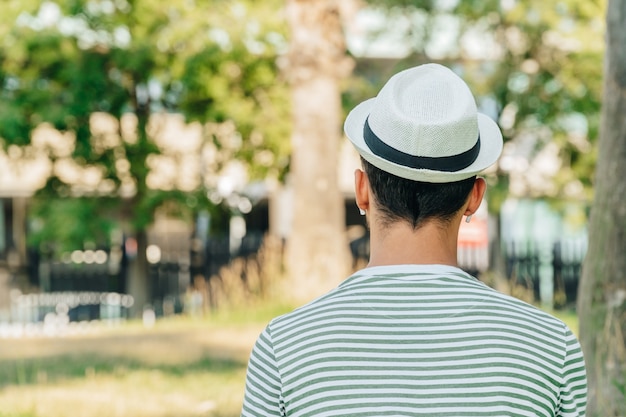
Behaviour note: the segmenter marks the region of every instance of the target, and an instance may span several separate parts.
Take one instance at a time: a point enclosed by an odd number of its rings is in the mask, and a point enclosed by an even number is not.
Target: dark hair
[[[467,200],[477,176],[455,182],[445,183],[430,183],[414,181],[396,176],[378,168],[361,158],[363,168],[367,176],[383,222],[389,224],[400,220],[408,222],[415,230],[427,219],[433,219],[448,223]]]

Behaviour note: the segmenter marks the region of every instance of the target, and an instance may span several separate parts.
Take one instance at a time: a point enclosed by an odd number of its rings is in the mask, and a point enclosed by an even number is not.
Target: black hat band
[[[380,157],[396,164],[416,169],[426,169],[447,172],[453,172],[462,170],[470,166],[478,157],[480,150],[480,134],[478,137],[475,145],[467,151],[456,155],[437,157],[418,156],[407,154],[392,147],[382,141],[371,129],[369,125],[368,119],[366,119],[363,131],[363,135],[365,142],[373,153]]]

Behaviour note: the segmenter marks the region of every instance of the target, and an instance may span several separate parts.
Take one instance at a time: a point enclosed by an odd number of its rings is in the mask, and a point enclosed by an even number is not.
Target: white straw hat
[[[363,158],[380,169],[400,177],[416,181],[439,183],[452,182],[471,177],[493,164],[499,157],[503,147],[502,135],[498,126],[491,118],[477,111],[474,97],[465,82],[449,69],[439,64],[425,64],[397,73],[387,82],[376,97],[360,103],[349,113],[344,125],[345,133]]]

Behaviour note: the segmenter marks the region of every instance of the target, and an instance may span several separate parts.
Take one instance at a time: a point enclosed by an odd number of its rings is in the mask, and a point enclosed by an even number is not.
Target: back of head
[[[380,213],[380,220],[384,227],[399,221],[407,222],[414,229],[419,228],[425,221],[432,220],[447,224],[466,201],[476,179],[476,175],[463,180],[446,183],[432,183],[409,180],[389,173],[378,168],[362,158],[362,166],[368,178],[371,189]]]
[[[466,83],[451,70],[439,64],[425,64],[402,71],[391,77],[376,96],[357,105],[349,114],[344,125],[345,133],[360,154],[374,195],[382,211],[384,221],[407,220],[415,229],[427,218],[434,218],[445,221],[460,209],[470,193],[477,174],[494,163],[500,155],[502,148],[502,136],[499,128],[493,120],[477,111],[475,99]]]

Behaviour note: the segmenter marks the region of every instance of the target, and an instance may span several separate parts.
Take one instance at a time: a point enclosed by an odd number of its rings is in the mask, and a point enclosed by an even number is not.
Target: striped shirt
[[[292,312],[272,320],[257,340],[249,360],[244,401],[241,416],[447,416],[451,417],[480,416],[584,416],[586,404],[586,376],[581,348],[576,338],[564,323],[528,304],[494,290],[457,268],[443,265],[400,265],[367,268],[354,274],[329,293]]]

